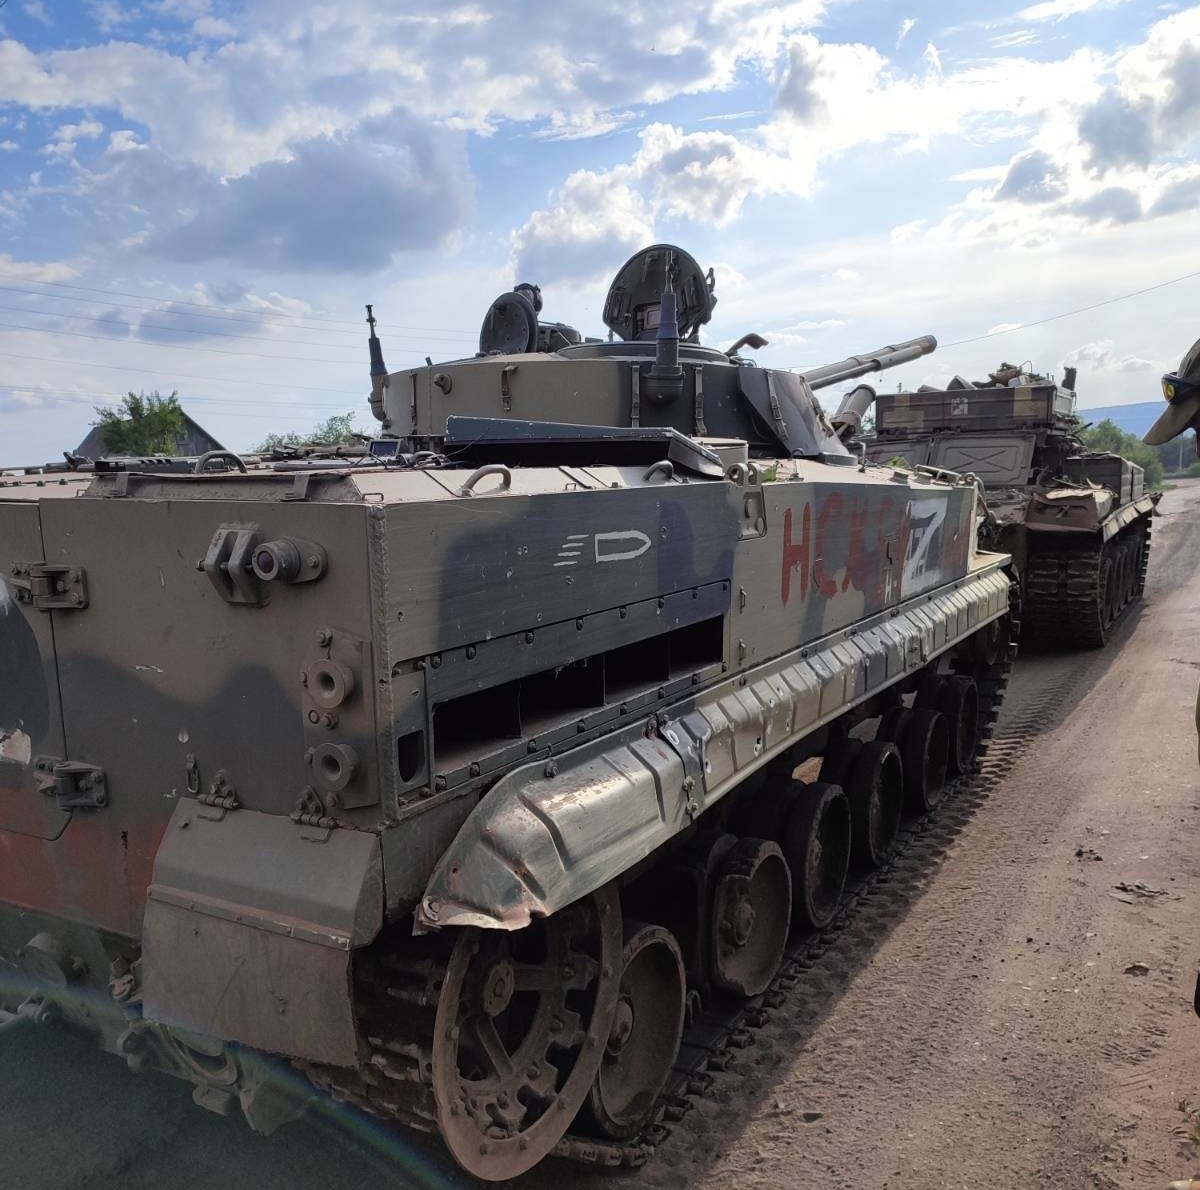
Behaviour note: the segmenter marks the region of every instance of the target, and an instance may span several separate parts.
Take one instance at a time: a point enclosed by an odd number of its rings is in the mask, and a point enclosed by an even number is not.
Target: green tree
[[[369,434],[355,427],[355,413],[349,412],[344,414],[334,415],[319,423],[307,434],[302,435],[294,432],[269,434],[256,448],[259,453],[285,448],[318,445],[326,446],[349,443],[369,438]]]
[[[183,411],[179,403],[177,389],[165,398],[156,390],[149,394],[128,392],[116,408],[95,407],[98,421],[106,453],[131,456],[172,455],[177,453],[177,439],[185,427]]]
[[[1188,431],[1174,439],[1155,448],[1166,474],[1190,472],[1190,466],[1197,460],[1195,431]]]
[[[1157,449],[1145,444],[1138,438],[1121,430],[1108,418],[1083,431],[1082,437],[1086,446],[1093,451],[1108,451],[1119,455],[1144,468],[1146,487],[1154,488],[1161,485],[1164,469]]]

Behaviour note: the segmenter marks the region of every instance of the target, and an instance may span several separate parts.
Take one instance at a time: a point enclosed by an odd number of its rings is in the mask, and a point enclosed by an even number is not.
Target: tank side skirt
[[[553,762],[525,765],[500,780],[473,811],[432,874],[417,912],[417,930],[469,925],[513,931],[554,912],[624,872],[680,832],[751,773],[812,731],[921,669],[929,661],[1008,612],[1010,582],[1001,569],[1008,559],[999,556],[993,564],[896,609],[732,678],[654,722],[586,746]]]

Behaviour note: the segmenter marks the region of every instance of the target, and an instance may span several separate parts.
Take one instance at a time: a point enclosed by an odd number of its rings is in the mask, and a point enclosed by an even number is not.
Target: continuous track
[[[749,1000],[713,999],[687,1023],[672,1077],[660,1099],[653,1122],[632,1140],[615,1143],[568,1132],[553,1148],[552,1155],[592,1166],[636,1168],[646,1164],[660,1147],[686,1132],[686,1117],[696,1098],[709,1092],[718,1073],[736,1067],[735,1053],[748,1047],[774,1014],[800,1004],[807,973],[862,915],[863,908],[883,894],[908,870],[924,867],[1008,770],[1027,731],[1042,721],[1063,696],[1058,687],[1046,692],[995,740],[994,728],[1011,669],[1013,649],[1010,645],[996,662],[975,672],[980,694],[980,742],[973,771],[954,781],[936,810],[906,822],[888,864],[873,872],[850,880],[835,920],[825,932],[793,938],[770,988]],[[433,1071],[437,1008],[453,940],[435,936],[419,940],[416,952],[408,939],[401,953],[376,955],[358,971],[356,993],[361,1006],[363,1033],[372,1052],[366,1064],[354,1069],[303,1066],[309,1078],[338,1102],[349,1102],[372,1114],[427,1132],[438,1132]]]
[[[1150,550],[1150,525],[1148,517],[1143,530],[1140,520],[1098,548],[1075,548],[1066,551],[1033,553],[1024,574],[1025,626],[1035,638],[1072,647],[1099,648],[1106,644],[1109,634],[1143,594]]]

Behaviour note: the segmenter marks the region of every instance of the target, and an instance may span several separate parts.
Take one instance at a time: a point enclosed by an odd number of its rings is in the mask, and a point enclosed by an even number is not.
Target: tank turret
[[[525,284],[497,298],[487,310],[475,357],[420,367],[388,375],[381,404],[371,399],[388,436],[400,440],[399,450],[443,449],[452,454],[465,442],[513,438],[516,429],[484,422],[524,423],[523,438],[537,439],[537,425],[555,424],[636,431],[674,431],[689,438],[745,441],[750,457],[809,457],[847,465],[855,462],[813,394],[815,390],[916,359],[936,349],[935,337],[927,335],[801,372],[759,368],[739,352],[768,343],[760,334],[748,333],[726,351],[700,343],[700,331],[710,321],[716,301],[714,271],[705,272],[689,254],[672,245],[654,245],[635,254],[615,275],[602,309],[609,340],[582,337],[573,327],[539,321],[540,289]]]

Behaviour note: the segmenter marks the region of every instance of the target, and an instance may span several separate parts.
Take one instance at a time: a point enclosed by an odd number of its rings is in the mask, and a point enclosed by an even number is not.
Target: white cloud
[[[1160,372],[1166,370],[1166,364],[1160,361],[1146,359],[1133,354],[1119,356],[1115,353],[1113,339],[1106,338],[1084,344],[1068,352],[1062,360],[1063,366],[1072,366],[1095,373],[1121,373]]]
[[[603,173],[583,169],[571,175],[561,189],[550,196],[550,208],[536,211],[513,237],[518,274],[582,282],[608,271],[621,252],[646,244],[659,218],[681,219],[722,228],[739,216],[746,201],[753,195],[803,191],[810,183],[810,171],[794,170],[786,159],[743,138],[715,130],[686,134],[670,124],[651,124],[640,133],[640,148],[629,163]]]
[[[997,49],[1010,49],[1037,44],[1041,40],[1037,33],[1029,29],[1025,29],[994,36],[990,39],[990,44]]]
[[[608,176],[583,169],[570,175],[561,188],[552,195],[550,208],[534,212],[526,224],[513,234],[515,275],[519,280],[546,281],[558,280],[581,285],[613,271],[613,265],[653,239],[653,215],[649,203],[634,187]]]
[[[999,182],[1007,175],[1009,167],[1002,165],[989,166],[974,168],[956,173],[950,176],[949,180],[955,182]]]
[[[309,137],[349,132],[361,121],[400,106],[452,128],[490,134],[505,122],[542,122],[570,136],[611,132],[615,114],[641,105],[731,87],[742,70],[769,71],[788,38],[818,20],[826,0],[792,0],[766,9],[756,0],[663,0],[654,10],[580,5],[545,6],[519,0],[503,12],[469,0],[446,0],[434,14],[349,0],[332,5],[311,0],[261,0],[242,12],[234,41],[183,55],[125,41],[38,54],[14,41],[0,43],[0,100],[45,109],[85,106],[146,125],[152,142],[172,145],[174,154],[225,175],[238,175],[267,160],[282,158]],[[159,3],[154,10],[177,21],[187,17],[203,37],[230,36],[206,4]],[[103,3],[92,10],[97,19],[116,24],[125,14]]]
[[[286,161],[268,161],[238,177],[220,181],[194,165],[173,161],[154,146],[144,147],[116,135],[94,171],[79,171],[80,184],[101,211],[112,213],[104,228],[110,235],[124,232],[132,215],[143,223],[143,232],[133,240],[148,254],[180,262],[224,261],[273,271],[366,272],[386,267],[400,251],[439,249],[462,224],[471,206],[473,186],[466,165],[463,138],[451,136],[414,117],[397,113],[364,123],[354,134],[310,139]]]
[[[223,19],[209,16],[203,16],[193,21],[192,30],[196,36],[208,39],[234,38],[236,32],[232,24]]]
[[[136,19],[138,12],[137,7],[124,7],[116,0],[88,0],[88,9],[99,30],[106,35],[115,29]]]
[[[829,318],[818,320],[802,320],[773,333],[789,332],[794,333],[809,331],[828,330],[848,326],[847,320],[838,318]]]
[[[21,6],[24,14],[47,26],[51,26],[55,23],[47,10],[44,0],[25,0]]]
[[[0,151],[9,152],[18,150],[19,146],[17,143],[11,140],[0,141]]]
[[[1015,19],[1034,22],[1059,22],[1071,16],[1078,15],[1097,9],[1114,8],[1124,0],[1044,0],[1044,1],[1018,11]]]
[[[104,131],[103,125],[97,121],[88,119],[78,123],[60,125],[54,135],[55,139],[40,149],[41,154],[54,158],[64,158],[72,155],[79,140],[89,140],[98,138]]]
[[[918,23],[918,19],[914,17],[910,17],[903,20],[900,26],[895,46],[898,51],[901,48],[908,35]]]
[[[7,281],[27,281],[40,282],[73,280],[78,274],[75,269],[63,262],[55,261],[39,262],[18,260],[7,254],[0,253],[0,275]]]

